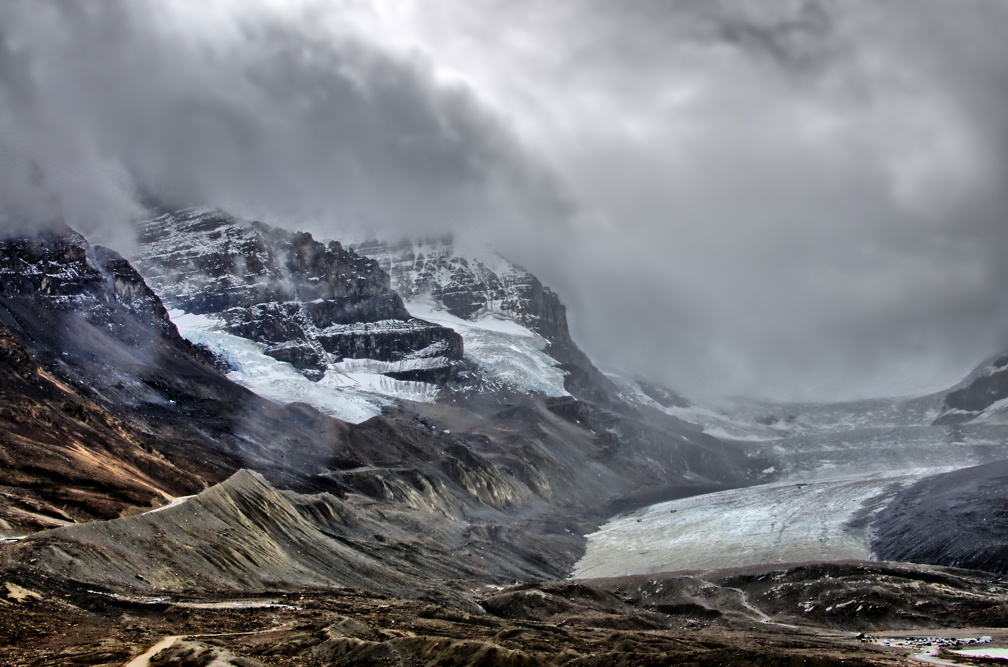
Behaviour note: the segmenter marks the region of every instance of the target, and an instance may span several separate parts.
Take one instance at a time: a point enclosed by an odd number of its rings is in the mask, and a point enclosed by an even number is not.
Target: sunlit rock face
[[[421,359],[424,378],[438,381],[451,377],[463,353],[461,337],[449,329],[413,318],[390,286],[390,278],[375,261],[348,250],[335,240],[325,245],[306,233],[293,233],[260,223],[241,220],[214,209],[190,209],[163,213],[141,224],[137,265],[168,307],[191,313],[217,316],[226,332],[265,344],[266,355],[291,364],[312,380],[322,378],[329,364],[347,359],[371,359],[390,362]]]
[[[460,250],[449,236],[441,239],[387,241],[373,240],[354,245],[356,252],[376,260],[381,269],[389,274],[392,286],[408,304],[426,300],[460,319],[474,321],[491,314],[513,321],[540,336],[548,343],[545,351],[565,374],[564,384],[567,391],[580,398],[607,401],[614,392],[611,384],[597,369],[573,340],[569,331],[565,308],[556,294],[531,273],[488,249],[476,255]]]

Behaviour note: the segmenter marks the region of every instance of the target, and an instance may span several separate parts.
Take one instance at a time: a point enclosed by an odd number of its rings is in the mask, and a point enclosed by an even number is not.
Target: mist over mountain
[[[1003,3],[982,0],[952,12],[943,0],[855,5],[822,0],[743,2],[635,2],[625,10],[589,0],[544,8],[541,3],[439,2],[436,6],[345,2],[76,2],[13,0],[0,8],[0,190],[7,225],[44,224],[58,216],[93,240],[130,254],[144,195],[152,193],[181,205],[207,205],[332,239],[452,234],[496,247],[552,286],[570,308],[572,332],[598,364],[630,371],[697,396],[744,394],[773,398],[823,399],[906,394],[948,386],[1008,342],[1008,304],[998,286],[1004,283],[1006,141],[1003,33],[1008,21]]]
[[[557,2],[477,0],[10,0],[0,3],[0,664],[427,665],[816,665],[979,664],[964,648],[1008,655],[1008,526],[1004,485],[1008,475],[1008,121],[1008,6],[998,0],[649,0]]]

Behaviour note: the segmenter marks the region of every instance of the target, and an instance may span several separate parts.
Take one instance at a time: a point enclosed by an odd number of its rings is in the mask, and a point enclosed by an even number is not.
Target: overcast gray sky
[[[450,232],[495,244],[554,286],[569,305],[574,336],[597,362],[660,381],[696,397],[742,394],[771,398],[827,399],[914,393],[951,385],[981,360],[1008,345],[1008,99],[1008,4],[1000,0],[730,0],[423,0],[189,0],[6,0],[0,7],[0,196],[9,217],[49,219],[52,199],[32,189],[56,193],[67,221],[96,240],[129,251],[137,189],[210,204],[334,237],[374,230],[390,236]]]

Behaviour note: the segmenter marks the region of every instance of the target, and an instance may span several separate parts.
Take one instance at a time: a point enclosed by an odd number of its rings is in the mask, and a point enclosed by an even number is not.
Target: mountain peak
[[[412,318],[398,295],[390,287],[390,278],[375,261],[348,250],[335,240],[325,245],[304,232],[292,232],[259,222],[242,220],[216,209],[198,208],[162,214],[141,224],[137,264],[172,309],[219,318],[225,332],[264,344],[266,355],[293,365],[311,380],[322,379],[331,363],[347,359],[371,359],[390,363],[420,356],[442,359],[434,375],[450,377],[456,361],[462,358],[462,338],[447,329]]]

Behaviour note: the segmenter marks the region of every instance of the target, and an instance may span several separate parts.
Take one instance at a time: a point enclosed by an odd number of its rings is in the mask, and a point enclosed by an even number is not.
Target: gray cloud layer
[[[499,226],[534,215],[560,217],[566,204],[500,121],[485,111],[465,88],[439,83],[430,64],[415,54],[394,54],[370,44],[360,32],[368,13],[346,3],[346,20],[333,24],[312,15],[325,5],[306,4],[299,10],[266,3],[11,0],[0,7],[0,132],[8,154],[32,155],[61,196],[70,221],[87,227],[131,216],[138,188],[179,201],[209,202],[236,211],[284,219],[310,226],[337,219],[343,225],[412,232],[488,215]]]
[[[10,0],[0,7],[0,197],[20,221],[32,211],[48,219],[55,192],[70,223],[122,247],[129,243],[115,223],[135,216],[138,186],[336,235],[342,229],[372,227],[391,234],[459,231],[497,243],[559,289],[571,307],[575,335],[595,358],[697,394],[741,393],[792,398],[829,398],[938,389],[1008,342],[1008,261],[1008,163],[1008,6],[996,0],[888,0],[870,3],[775,0],[582,0],[552,4],[528,0],[439,0],[435,2],[184,2]],[[45,175],[45,187],[33,186],[33,160]]]
[[[1008,342],[1007,264],[1006,135],[1008,5],[997,2],[658,1],[543,3],[529,1],[494,4],[509,19],[486,21],[470,3],[455,3],[450,12],[415,15],[444,59],[479,61],[478,50],[489,52],[475,81],[494,79],[489,95],[511,103],[527,101],[522,132],[551,155],[585,208],[603,218],[585,240],[593,269],[589,295],[606,295],[606,310],[579,307],[574,314],[594,353],[620,341],[622,363],[698,391],[832,397],[936,389]]]

